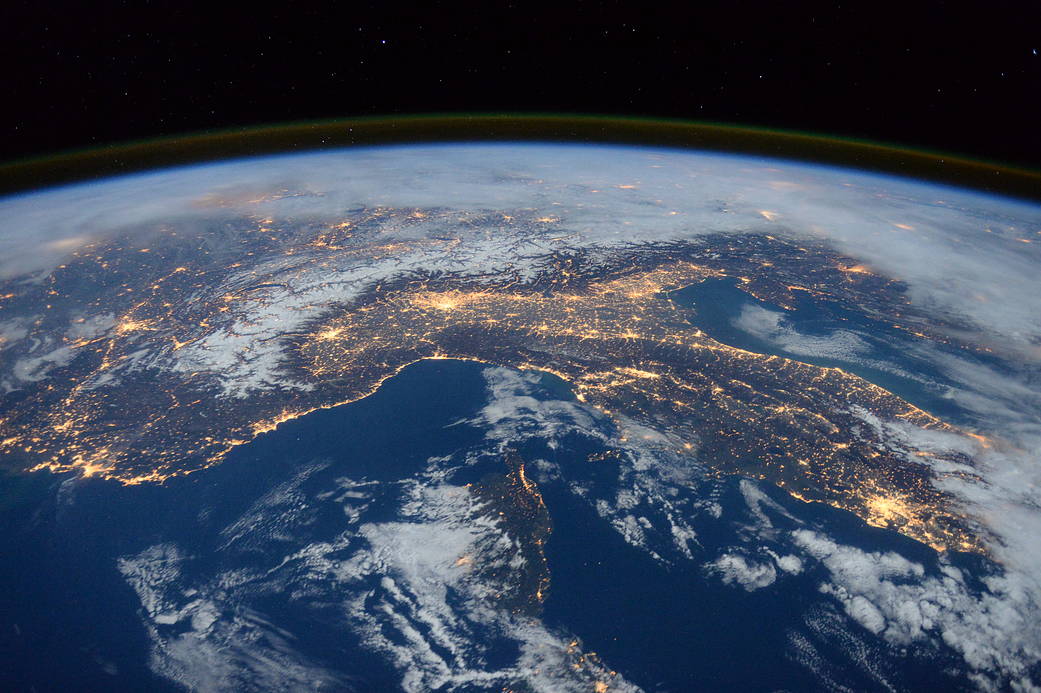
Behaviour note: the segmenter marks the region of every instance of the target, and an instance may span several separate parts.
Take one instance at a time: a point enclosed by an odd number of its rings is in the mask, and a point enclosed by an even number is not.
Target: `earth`
[[[0,670],[6,690],[287,690],[524,691],[1041,690],[1041,207],[1025,201],[877,173],[753,156],[622,146],[502,142],[348,148],[163,169],[0,199],[0,583]]]

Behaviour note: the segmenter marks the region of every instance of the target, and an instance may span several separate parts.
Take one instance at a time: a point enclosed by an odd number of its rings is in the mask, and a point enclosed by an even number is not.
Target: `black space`
[[[870,139],[1041,168],[1041,2],[986,2],[818,3],[759,2],[701,3],[578,3],[537,10],[535,4],[343,3],[318,6],[301,4],[83,3],[8,2],[0,10],[5,84],[0,161],[148,137],[308,119],[435,112],[552,112],[655,116],[793,129]]]

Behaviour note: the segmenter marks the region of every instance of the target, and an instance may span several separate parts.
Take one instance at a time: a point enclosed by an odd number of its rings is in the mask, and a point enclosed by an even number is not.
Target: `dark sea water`
[[[484,430],[459,421],[473,416],[487,400],[481,364],[445,360],[421,362],[407,369],[365,400],[299,418],[233,451],[223,465],[157,486],[122,487],[114,483],[39,475],[0,478],[0,552],[0,663],[6,690],[175,690],[148,670],[149,644],[138,599],[116,568],[116,560],[162,542],[175,542],[194,558],[184,580],[228,569],[227,556],[219,554],[220,531],[271,489],[318,460],[327,465],[309,477],[304,489],[327,489],[338,476],[391,482],[415,475],[431,456],[451,455],[483,446]],[[568,475],[586,474],[588,454],[603,450],[594,440],[571,434],[554,449],[535,439],[518,450],[525,459],[547,458],[561,466],[563,480],[545,480],[541,490],[554,524],[546,548],[552,582],[543,617],[549,626],[578,637],[608,665],[650,691],[736,691],[811,690],[820,681],[785,656],[788,631],[803,628],[803,615],[820,601],[818,568],[751,593],[706,576],[698,560],[662,565],[628,543],[566,486]],[[252,603],[281,627],[299,635],[293,646],[318,662],[351,670],[358,690],[393,690],[398,678],[380,659],[366,652],[336,624],[342,614],[300,609],[276,594]],[[935,567],[932,551],[894,533],[867,527],[853,516],[823,506],[798,502],[779,490],[766,491],[806,525],[825,529],[835,540],[873,550],[895,550]],[[711,556],[741,541],[737,531],[747,511],[735,477],[707,483],[723,508],[723,519],[698,526],[699,556]],[[916,686],[930,683],[934,668],[882,652],[897,679]],[[873,691],[879,684],[854,671],[840,654],[834,654],[834,665],[847,673],[844,684]],[[335,534],[343,525],[343,515],[320,515],[309,534]],[[243,567],[263,566],[278,558],[261,546],[256,556],[243,556]],[[547,375],[543,397],[569,397],[565,384]],[[736,299],[717,285],[721,304]],[[725,336],[725,313],[717,317],[720,339]],[[489,658],[506,662],[513,653],[504,651]],[[779,516],[772,518],[780,528],[791,521]],[[612,484],[609,473],[595,483]],[[829,642],[815,643],[827,653]]]
[[[820,567],[810,564],[802,575],[781,577],[773,585],[751,592],[704,574],[701,561],[742,543],[739,527],[748,520],[736,477],[720,481],[718,499],[723,508],[723,522],[710,521],[696,528],[701,549],[695,551],[695,560],[665,566],[627,543],[585,503],[556,486],[544,487],[543,494],[554,520],[554,532],[546,547],[553,581],[544,616],[547,623],[575,634],[607,663],[649,691],[787,691],[821,690],[821,678],[789,658],[788,633],[796,631],[810,638],[842,684],[854,690],[885,690],[879,682],[864,674],[837,643],[809,632],[804,621],[807,614],[831,601],[821,596],[817,586],[828,577]],[[836,541],[878,552],[897,551],[936,572],[936,555],[931,550],[890,531],[867,527],[853,515],[818,504],[805,504],[776,489],[767,489],[769,495],[808,527],[823,530]],[[960,690],[952,681],[937,677],[937,663],[931,658],[917,658],[878,644],[865,654],[881,667],[889,681],[917,690]],[[774,525],[790,529],[796,525],[774,514]],[[954,561],[969,568],[972,556]],[[575,457],[576,464],[584,459],[584,453]],[[874,639],[862,631],[868,643]]]
[[[0,565],[0,665],[4,690],[16,691],[131,690],[177,690],[154,676],[148,668],[149,645],[139,617],[137,596],[115,569],[115,557],[128,538],[127,520],[137,520],[141,513],[128,511],[121,503],[126,497],[107,484],[82,484],[44,473],[35,476],[0,477],[0,495],[4,500],[0,516],[0,553],[4,558]],[[70,484],[78,484],[85,492],[68,501]],[[149,494],[133,494],[144,501]]]
[[[221,540],[217,533],[267,491],[315,460],[329,461],[325,480],[339,476],[385,480],[406,478],[423,468],[428,456],[450,454],[478,443],[483,434],[472,426],[450,425],[475,412],[485,400],[481,365],[455,361],[427,361],[411,366],[368,398],[344,407],[319,411],[286,424],[233,451],[222,465],[157,486],[124,487],[110,482],[44,474],[0,477],[0,550],[5,558],[0,565],[0,669],[5,690],[181,690],[148,670],[149,641],[142,624],[139,599],[116,568],[116,560],[162,542],[175,542],[190,553],[205,556]],[[299,631],[313,635],[300,647],[317,658],[342,663],[349,653],[360,689],[385,690],[396,680],[378,659],[352,649],[339,630],[312,622]],[[295,614],[283,605],[275,616],[290,627]],[[203,559],[197,569],[212,567]]]
[[[794,690],[813,688],[813,677],[784,658],[785,628],[796,622],[808,602],[798,592],[787,589],[783,600],[771,589],[751,593],[709,582],[695,563],[666,567],[627,543],[589,507],[570,494],[546,492],[546,501],[553,513],[556,528],[547,550],[554,582],[545,615],[546,621],[578,634],[587,649],[595,651],[608,663],[648,690],[721,690],[770,691],[786,685]],[[721,501],[734,502],[735,488],[728,489]]]
[[[670,293],[670,298],[678,304],[692,308],[697,312],[696,325],[714,339],[728,345],[755,352],[780,356],[824,367],[840,367],[890,391],[911,403],[937,416],[959,423],[966,423],[965,412],[944,395],[944,386],[951,385],[946,375],[928,361],[915,356],[914,337],[886,322],[874,319],[864,314],[802,292],[796,292],[795,310],[786,310],[777,305],[762,301],[737,288],[734,278],[711,279]],[[773,312],[783,313],[786,322],[800,334],[825,337],[839,330],[851,331],[871,345],[871,351],[864,357],[889,365],[921,379],[874,367],[860,359],[844,359],[788,352],[772,341],[764,340],[737,327],[734,323],[746,306],[757,306]],[[922,379],[941,386],[926,386]]]

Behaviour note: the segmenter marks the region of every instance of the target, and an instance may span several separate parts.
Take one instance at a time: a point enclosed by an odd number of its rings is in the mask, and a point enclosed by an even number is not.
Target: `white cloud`
[[[727,553],[712,562],[706,564],[706,569],[711,573],[718,574],[725,584],[737,583],[747,591],[753,591],[771,585],[776,581],[777,573],[775,566],[769,562],[757,562],[735,553]]]
[[[119,560],[119,569],[140,597],[153,647],[151,666],[155,672],[193,690],[347,688],[351,680],[334,665],[312,661],[297,643],[298,635],[254,610],[259,598],[288,600],[299,619],[320,611],[322,623],[329,624],[328,614],[339,608],[341,628],[354,632],[364,646],[399,672],[401,686],[408,691],[444,690],[520,686],[539,692],[591,690],[596,682],[610,682],[610,690],[638,691],[567,632],[549,628],[534,615],[518,614],[501,598],[517,587],[516,574],[526,568],[527,555],[509,530],[468,487],[442,482],[449,459],[435,457],[420,479],[407,479],[390,491],[396,511],[392,520],[372,520],[367,503],[387,485],[341,478],[313,495],[302,494],[302,484],[325,467],[313,464],[285,482],[274,486],[220,533],[227,542],[211,556],[191,557],[174,545],[161,545]],[[316,539],[320,527],[308,520],[310,511],[340,505],[353,508],[337,534]],[[512,661],[488,664],[494,653],[516,651]],[[244,555],[268,565],[241,567]],[[386,507],[374,514],[385,519]]]
[[[848,627],[848,620],[830,608],[818,605],[811,608],[804,617],[805,631],[789,630],[789,648],[786,654],[792,659],[809,669],[827,690],[850,692],[863,689],[860,676],[865,676],[876,683],[880,689],[895,693],[903,688],[889,679],[899,674],[893,670],[892,647],[869,633],[864,634],[856,632]]]
[[[70,347],[62,345],[37,356],[19,358],[14,362],[11,372],[15,379],[24,383],[29,382],[37,382],[48,377],[52,369],[63,367],[69,364],[75,356],[75,352]]]
[[[616,246],[642,240],[673,240],[715,232],[756,232],[827,239],[893,277],[907,281],[917,303],[949,315],[966,317],[981,328],[1021,347],[1041,334],[1034,317],[1041,312],[1035,277],[1041,251],[1015,240],[1041,230],[1041,209],[1034,205],[896,178],[770,159],[631,147],[489,144],[473,145],[385,147],[260,158],[159,171],[2,199],[0,211],[6,221],[0,234],[6,274],[53,267],[70,249],[62,240],[104,238],[114,230],[139,227],[151,233],[172,220],[202,220],[217,213],[333,220],[346,209],[381,207],[458,209],[463,214],[489,210],[528,209],[560,221],[546,225],[548,233],[570,232],[572,246]]]
[[[189,560],[174,544],[152,546],[138,555],[119,559],[118,567],[141,601],[152,646],[150,662],[152,670],[192,691],[238,690],[259,691],[273,690],[308,691],[329,687],[343,688],[348,680],[310,662],[292,647],[291,638],[255,611],[221,602],[221,591],[209,594],[183,583],[181,566]]]
[[[515,615],[496,604],[499,596],[511,589],[512,572],[525,564],[517,544],[481,506],[464,486],[411,484],[395,521],[363,524],[358,530],[365,547],[348,559],[311,564],[314,578],[321,582],[333,577],[339,590],[354,590],[344,605],[344,617],[356,627],[366,646],[383,655],[400,671],[405,691],[465,688],[469,685],[502,686],[523,683],[535,691],[589,691],[595,681],[610,681],[612,690],[637,690],[632,685],[610,671],[594,657],[583,657],[583,649],[566,634],[552,631],[535,618]],[[515,664],[494,670],[484,665],[488,649],[501,639],[514,642],[521,652]]]
[[[927,574],[923,566],[892,552],[870,552],[838,543],[813,531],[800,529],[791,533],[792,542],[828,570],[828,579],[820,585],[821,591],[837,599],[850,617],[868,630],[896,645],[906,645],[922,641],[941,641],[958,653],[987,686],[1000,687],[1003,681],[1030,689],[1029,669],[1041,660],[1041,606],[1015,575],[994,576],[986,579],[986,589],[979,593],[965,580],[960,571],[948,568],[937,575]]]
[[[599,431],[610,424],[610,419],[590,407],[563,400],[535,396],[541,374],[534,372],[523,372],[507,368],[485,368],[484,375],[489,395],[487,403],[475,421],[487,427],[486,437],[506,444],[534,437],[552,440],[572,431],[604,437]]]
[[[796,556],[792,555],[785,555],[783,556],[775,556],[775,560],[779,568],[785,572],[792,575],[799,574],[803,569],[803,561]]]
[[[764,341],[772,342],[789,353],[805,356],[853,361],[857,361],[871,349],[870,345],[854,333],[846,330],[836,330],[827,335],[813,335],[801,333],[788,323],[783,313],[769,310],[753,304],[747,304],[733,323],[736,327]]]
[[[32,321],[26,318],[12,318],[14,319],[0,321],[0,350],[5,349],[24,338],[28,333],[27,325]]]

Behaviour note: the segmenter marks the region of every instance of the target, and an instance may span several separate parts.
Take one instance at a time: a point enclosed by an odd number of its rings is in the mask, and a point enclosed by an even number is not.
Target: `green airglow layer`
[[[430,114],[298,122],[164,137],[43,156],[0,165],[0,194],[39,189],[52,185],[170,166],[221,160],[235,157],[264,155],[340,147],[439,142],[524,141],[630,144],[770,156],[879,171],[1032,199],[1041,200],[1041,172],[942,152],[906,148],[877,142],[803,132],[655,118],[624,118],[596,115],[527,114]]]

